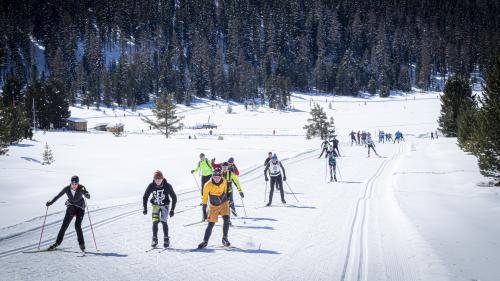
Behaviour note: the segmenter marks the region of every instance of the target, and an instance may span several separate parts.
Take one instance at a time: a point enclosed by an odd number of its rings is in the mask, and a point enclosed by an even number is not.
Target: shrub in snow
[[[223,136],[221,135],[219,135],[218,138],[218,140],[224,140]]]

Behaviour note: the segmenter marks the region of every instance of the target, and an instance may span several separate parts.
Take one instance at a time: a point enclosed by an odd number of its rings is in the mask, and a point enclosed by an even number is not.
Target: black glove
[[[54,203],[50,200],[46,202],[46,207],[48,207]]]
[[[241,198],[244,198],[244,193],[243,192],[239,192]]]
[[[266,175],[265,180],[266,182],[269,181],[268,177]]]
[[[170,210],[169,215],[171,217],[175,216],[174,215],[174,210]]]
[[[283,180],[286,181],[286,176],[285,177],[284,175]]]
[[[202,208],[203,212],[203,220],[206,220],[208,218],[207,211],[207,205],[205,204],[204,203]]]
[[[84,194],[85,198],[90,199],[90,194],[88,192]]]
[[[144,208],[143,213],[145,216],[147,213],[147,208]]]
[[[196,171],[192,170],[191,169],[191,173],[194,173]]]

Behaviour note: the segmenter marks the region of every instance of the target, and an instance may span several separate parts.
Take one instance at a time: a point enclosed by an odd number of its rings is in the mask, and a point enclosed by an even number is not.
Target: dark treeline
[[[125,106],[133,108],[137,105],[148,101],[152,94],[163,92],[173,93],[177,101],[189,104],[193,96],[229,99],[240,101],[259,98],[268,102],[270,106],[280,108],[288,105],[289,90],[334,92],[340,95],[355,95],[360,91],[387,96],[390,90],[408,91],[412,85],[425,89],[435,88],[432,77],[448,73],[468,75],[477,67],[482,73],[500,48],[500,2],[487,0],[401,0],[397,1],[349,0],[234,1],[214,0],[209,1],[189,0],[109,0],[105,1],[29,0],[2,0],[0,6],[0,76],[4,82],[8,75],[14,75],[25,85],[50,77],[61,81],[70,103]],[[35,40],[43,45],[48,73],[37,75],[32,46]],[[105,61],[105,53],[116,49],[121,53],[113,62]]]

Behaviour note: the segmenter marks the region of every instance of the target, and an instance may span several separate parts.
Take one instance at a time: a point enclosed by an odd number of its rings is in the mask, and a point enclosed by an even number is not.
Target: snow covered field
[[[294,94],[291,111],[277,111],[262,107],[247,112],[242,105],[233,104],[233,114],[226,114],[227,103],[199,100],[191,107],[180,107],[186,127],[209,121],[219,126],[211,135],[205,130],[187,129],[167,140],[142,122],[139,115],[151,115],[150,109],[140,108],[137,112],[71,108],[72,116],[88,119],[90,128],[99,123],[123,123],[128,134],[124,137],[116,137],[109,133],[37,132],[33,141],[25,141],[10,148],[8,156],[0,158],[0,280],[202,280],[207,278],[243,280],[500,280],[500,224],[499,189],[477,186],[487,180],[479,174],[475,159],[459,150],[454,139],[430,140],[427,133],[436,129],[440,106],[438,93],[415,93],[407,96],[367,99]],[[239,197],[235,194],[239,217],[234,219],[228,236],[234,248],[221,248],[221,224],[216,225],[207,250],[192,251],[202,239],[206,224],[185,226],[201,219],[200,198],[196,183],[189,171],[195,167],[200,151],[220,162],[233,155],[241,173],[240,179],[245,196],[246,217]],[[80,259],[73,225],[69,227],[60,252],[29,253],[37,248],[46,202],[59,192],[75,173],[92,195],[89,205],[99,252],[95,250],[87,214],[83,226],[88,254]],[[142,195],[155,169],[160,169],[174,188],[179,198],[175,216],[169,221],[172,250],[147,252],[151,240],[151,218],[142,214]],[[319,139],[305,140],[303,128],[309,115],[311,99],[323,106],[328,115],[334,117],[343,157],[339,158],[340,183],[326,183],[326,160],[318,159],[320,143]],[[299,203],[285,183],[287,206],[281,205],[276,192],[272,207],[264,207],[264,192],[263,163],[268,151],[276,152],[286,170],[287,180]],[[368,157],[364,146],[350,146],[348,134],[351,130],[368,130],[374,135],[379,129],[392,132],[402,130],[407,141],[401,144],[377,144],[376,149],[382,158]],[[62,198],[50,207],[42,242],[44,248],[54,242],[66,208]],[[40,165],[45,142],[53,149],[56,162],[48,166]]]

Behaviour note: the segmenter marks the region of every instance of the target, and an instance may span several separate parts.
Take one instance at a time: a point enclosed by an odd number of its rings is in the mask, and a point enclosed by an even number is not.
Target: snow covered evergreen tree
[[[177,116],[176,111],[176,106],[173,100],[173,93],[163,93],[160,94],[155,103],[155,106],[152,110],[158,120],[154,121],[145,116],[142,119],[143,121],[162,132],[167,138],[172,134],[182,129],[183,125],[180,121],[182,120],[182,117]]]
[[[43,159],[42,165],[49,165],[55,161],[54,158],[52,151],[46,142],[44,151],[42,155]]]

